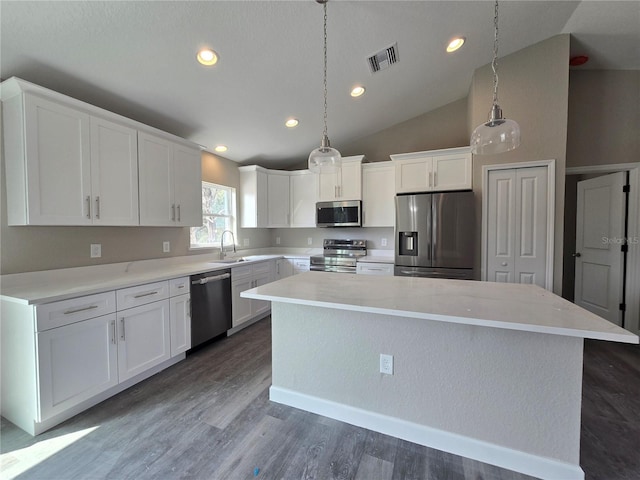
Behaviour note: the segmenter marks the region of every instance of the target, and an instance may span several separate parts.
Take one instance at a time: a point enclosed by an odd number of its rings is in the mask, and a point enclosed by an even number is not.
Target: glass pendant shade
[[[497,154],[509,151],[517,148],[520,144],[520,128],[517,122],[513,120],[503,118],[501,109],[498,105],[494,105],[491,111],[487,122],[476,127],[471,137],[471,149],[473,154],[486,155]]]
[[[319,173],[332,173],[341,168],[341,155],[339,151],[331,147],[330,148],[328,137],[324,136],[320,147],[312,151],[309,156],[308,163],[309,170]]]

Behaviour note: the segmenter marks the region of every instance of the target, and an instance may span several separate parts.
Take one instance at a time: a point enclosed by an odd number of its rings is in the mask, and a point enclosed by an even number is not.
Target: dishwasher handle
[[[230,273],[226,273],[220,275],[204,277],[197,280],[194,280],[190,283],[193,285],[203,285],[212,282],[223,280],[231,277]]]

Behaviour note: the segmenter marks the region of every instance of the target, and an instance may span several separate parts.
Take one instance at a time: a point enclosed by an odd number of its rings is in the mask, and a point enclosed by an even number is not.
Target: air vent
[[[375,73],[379,71],[387,68],[393,64],[397,63],[399,60],[397,43],[394,44],[377,53],[373,55],[368,58],[368,63],[371,73]]]

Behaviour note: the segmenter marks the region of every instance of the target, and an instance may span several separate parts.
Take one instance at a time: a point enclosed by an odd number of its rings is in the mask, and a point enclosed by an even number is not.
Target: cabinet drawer
[[[377,263],[373,263],[359,262],[357,265],[356,274],[375,275],[394,275],[394,264]]]
[[[150,303],[156,301],[169,298],[169,281],[163,281],[117,290],[116,293],[116,302],[118,311]]]
[[[36,331],[43,331],[115,312],[116,310],[116,296],[114,291],[92,295],[46,304],[36,305]]]
[[[169,296],[172,297],[184,294],[190,293],[190,277],[181,277],[169,280]]]
[[[270,261],[267,261],[263,262],[257,263],[253,265],[253,273],[256,275],[267,273],[270,273],[271,267],[271,263]]]
[[[232,281],[243,278],[247,277],[251,277],[253,274],[253,265],[244,265],[242,266],[233,266],[231,273],[232,277]]]

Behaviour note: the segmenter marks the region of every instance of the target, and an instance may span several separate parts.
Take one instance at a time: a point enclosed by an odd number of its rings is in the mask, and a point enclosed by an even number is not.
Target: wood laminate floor
[[[253,479],[458,480],[521,480],[533,478],[432,449],[268,401],[268,393],[271,377],[271,330],[269,318],[191,355],[184,361],[127,390],[35,438],[2,419],[0,436],[2,457],[0,479],[176,479],[183,478],[217,480]],[[640,349],[636,346],[587,341],[585,348],[582,443],[582,465],[588,480],[628,480],[640,478]]]

